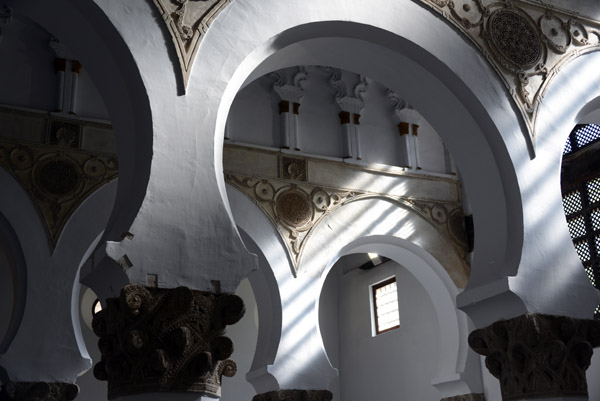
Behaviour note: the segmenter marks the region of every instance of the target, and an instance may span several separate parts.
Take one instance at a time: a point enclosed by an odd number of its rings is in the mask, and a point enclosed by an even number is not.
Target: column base
[[[331,401],[333,397],[332,393],[327,390],[300,390],[296,389],[294,390],[278,390],[256,395],[253,397],[252,401],[279,401],[283,400],[288,401]]]

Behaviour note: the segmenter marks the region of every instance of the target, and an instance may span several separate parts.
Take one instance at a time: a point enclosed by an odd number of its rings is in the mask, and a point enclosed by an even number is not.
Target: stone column
[[[71,401],[75,399],[79,392],[79,388],[76,384],[64,383],[30,382],[9,382],[2,386],[2,391],[0,394],[0,399],[4,400],[25,401]]]
[[[333,397],[332,393],[327,390],[280,390],[272,391],[254,396],[252,401],[331,401]]]
[[[185,287],[166,289],[129,285],[122,289],[120,297],[107,299],[105,308],[93,318],[93,331],[100,337],[98,345],[102,355],[101,360],[93,367],[96,379],[108,381],[108,399],[122,398],[144,393],[172,392],[177,393],[195,393],[199,396],[221,397],[221,376],[232,377],[236,372],[236,363],[229,358],[233,352],[233,342],[224,335],[226,326],[235,323],[241,319],[245,311],[242,299],[235,295],[196,291]]]
[[[486,367],[500,382],[503,400],[520,400],[537,399],[560,400],[567,396],[571,401],[588,399],[586,376],[586,371],[589,366],[594,348],[600,346],[600,321],[575,319],[568,317],[533,314],[527,314],[511,319],[497,322],[485,328],[473,331],[469,337],[469,344],[474,351],[485,356]]]

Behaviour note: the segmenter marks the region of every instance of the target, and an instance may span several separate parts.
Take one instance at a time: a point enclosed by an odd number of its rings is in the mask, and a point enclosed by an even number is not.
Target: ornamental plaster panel
[[[200,1],[180,0],[152,0],[161,14],[170,33],[176,50],[180,66],[185,90],[188,81],[196,53],[202,40],[210,25],[219,14],[233,0],[204,0]]]
[[[13,175],[27,191],[40,214],[46,228],[49,241],[53,250],[63,229],[73,212],[96,190],[118,176],[118,163],[114,156],[96,154],[66,147],[54,146],[46,146],[11,140],[0,140],[0,165]]]
[[[500,76],[518,107],[528,130],[531,143],[535,147],[536,125],[537,115],[545,93],[552,80],[565,64],[582,54],[600,49],[600,21],[554,6],[549,5],[540,0],[419,0],[440,14],[448,21],[468,37],[483,54]]]
[[[400,194],[394,191],[384,192],[375,192],[371,184],[379,176],[392,176],[388,173],[384,174],[371,172],[355,166],[351,167],[344,163],[328,161],[319,167],[319,161],[314,158],[295,158],[295,161],[308,161],[308,172],[302,172],[293,179],[287,174],[284,166],[290,163],[290,158],[286,157],[277,158],[277,153],[264,151],[260,153],[272,153],[272,163],[279,163],[282,174],[279,178],[256,172],[251,162],[252,158],[241,158],[247,162],[243,166],[238,162],[234,167],[225,162],[225,180],[250,198],[269,218],[277,229],[287,247],[296,274],[301,263],[304,249],[314,230],[323,219],[342,206],[359,200],[377,198],[391,200],[397,207],[408,209],[427,221],[444,237],[451,242],[460,256],[466,261],[468,252],[464,223],[464,217],[460,203],[452,198],[420,198],[408,193]],[[325,184],[312,180],[313,170],[326,169],[330,170],[337,167],[341,170],[353,169],[353,188],[342,186],[344,176],[333,173],[332,180]],[[406,181],[414,181],[410,186],[417,187],[428,180],[422,178],[406,177]],[[230,150],[236,151],[237,147],[228,145],[225,154]],[[403,177],[395,175],[394,180],[401,181]],[[245,149],[241,151],[252,153],[252,149]],[[438,180],[443,185],[445,180]],[[300,171],[301,167],[293,171]],[[302,177],[307,180],[298,180]]]

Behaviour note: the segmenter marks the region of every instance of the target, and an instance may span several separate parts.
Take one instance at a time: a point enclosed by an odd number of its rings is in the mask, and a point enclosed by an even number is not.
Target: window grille
[[[600,125],[578,125],[571,133],[564,149],[563,155],[567,157],[568,163],[563,162],[562,184],[563,196],[563,205],[571,236],[576,250],[582,262],[586,274],[590,281],[596,288],[600,289],[600,165],[594,161],[599,159],[600,155],[590,154],[589,151],[579,153],[578,151],[600,141]],[[600,320],[600,304],[595,311],[595,317]]]
[[[399,327],[399,313],[397,291],[397,285],[395,277],[394,277],[372,286],[372,297],[374,313],[375,329],[376,335],[392,330]]]

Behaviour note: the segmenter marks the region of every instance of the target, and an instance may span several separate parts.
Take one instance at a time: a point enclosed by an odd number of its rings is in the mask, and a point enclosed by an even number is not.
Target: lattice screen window
[[[374,315],[375,331],[376,335],[398,328],[400,323],[399,320],[399,312],[397,292],[397,285],[395,277],[394,277],[372,286],[372,298]]]
[[[564,156],[577,151],[584,147],[593,143],[600,140],[600,125],[592,124],[587,124],[585,125],[577,125],[571,133],[566,143],[563,153]]]
[[[587,276],[591,283],[600,290],[600,167],[596,160],[600,159],[599,151],[594,150],[598,144],[581,153],[580,150],[600,141],[600,125],[578,125],[571,133],[564,149],[563,174],[562,182],[563,196],[563,205],[571,236],[576,250],[581,260]],[[600,319],[600,305],[596,310],[596,318]],[[590,154],[590,149],[595,153]]]

